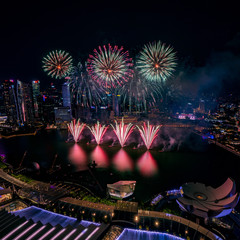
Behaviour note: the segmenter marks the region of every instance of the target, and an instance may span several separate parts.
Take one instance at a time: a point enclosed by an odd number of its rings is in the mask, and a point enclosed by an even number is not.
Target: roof
[[[118,181],[118,182],[111,184],[107,184],[107,187],[110,188],[120,191],[125,192],[129,192],[129,186],[130,186],[134,184],[135,186],[136,182],[137,181]]]
[[[114,212],[114,206],[110,206],[105,204],[89,202],[90,201],[79,200],[74,198],[68,197],[63,198],[59,199],[60,202],[62,202],[79,206],[83,207],[90,208],[101,211]]]
[[[214,188],[201,183],[187,183],[182,186],[183,196],[177,199],[177,201],[181,209],[190,212],[194,214],[205,218],[214,216],[217,217],[223,216],[229,214],[233,208],[237,205],[239,198],[239,193],[236,193],[236,189],[235,182],[229,177],[222,185],[217,188]]]
[[[125,185],[136,184],[136,181],[119,181],[112,184],[108,184],[111,185]]]
[[[138,203],[136,202],[130,202],[126,201],[118,200],[116,205],[115,210],[130,212],[134,212],[137,213],[138,211]]]
[[[2,220],[2,224],[0,230],[0,234],[3,238],[1,239],[42,239],[46,240],[55,239],[75,239],[84,240],[88,239],[95,240],[99,238],[108,228],[109,224],[99,224],[91,222],[85,221],[79,221],[75,218],[68,217],[38,208],[34,207],[31,207],[24,210],[18,211],[13,214],[9,213],[4,210],[0,211],[0,215]]]

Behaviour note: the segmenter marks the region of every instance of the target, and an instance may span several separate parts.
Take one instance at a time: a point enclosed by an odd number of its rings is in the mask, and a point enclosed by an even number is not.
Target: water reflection
[[[77,168],[77,171],[82,170],[88,169],[87,168],[87,156],[85,152],[78,144],[74,144],[72,148],[69,151],[69,153],[68,158],[71,163]]]
[[[133,161],[129,156],[126,151],[125,151],[122,147],[113,158],[113,163],[115,167],[117,170],[122,172],[125,171],[129,171],[133,170]]]
[[[140,172],[143,176],[151,176],[155,175],[158,171],[158,167],[156,161],[153,157],[151,153],[148,151],[147,151],[139,158],[137,162],[137,166]]]
[[[105,151],[98,145],[97,145],[95,149],[92,151],[91,156],[91,160],[96,162],[98,168],[99,167],[108,167],[109,163],[108,157]]]

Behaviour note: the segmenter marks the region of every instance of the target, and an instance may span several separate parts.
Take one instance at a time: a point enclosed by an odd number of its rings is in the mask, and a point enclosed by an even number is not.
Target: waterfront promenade
[[[36,132],[28,133],[16,134],[8,135],[10,136],[1,135],[0,133],[0,138],[7,139],[15,137],[28,136],[35,136],[37,134],[38,130],[34,131]]]
[[[32,185],[31,185],[20,180],[8,174],[1,169],[0,170],[0,178],[1,178],[8,182],[21,188],[32,188]]]
[[[178,216],[162,212],[150,211],[143,210],[138,208],[137,213],[138,218],[145,221],[146,220],[152,219],[156,220],[157,219],[161,220],[165,219],[176,223],[180,226],[181,225],[188,228],[197,233],[197,232],[205,236],[209,239],[214,240],[220,240],[222,239],[212,232],[205,228],[193,222]],[[79,208],[86,208],[101,211],[105,214],[107,213],[113,216],[117,206],[110,206],[105,204],[95,203],[89,202],[67,197],[63,198],[62,199],[60,195],[55,198],[54,199],[54,203],[58,199],[59,201],[68,205],[72,207],[75,206]],[[23,189],[33,190],[36,191],[36,184],[29,184],[22,181],[6,173],[0,168],[0,178],[2,178],[6,181],[11,183]],[[57,192],[62,189],[54,189],[53,192],[55,196],[51,196],[51,191],[47,191],[47,189],[43,190],[38,190],[40,194],[48,194],[49,197],[55,197]],[[47,183],[42,183],[44,187]],[[38,186],[42,182],[38,182]],[[129,219],[131,221],[135,221],[130,219]],[[121,220],[122,219],[116,219]],[[64,194],[67,192],[63,193]]]
[[[212,240],[222,240],[222,238],[221,238],[209,230],[201,226],[200,225],[189,220],[178,216],[162,212],[150,211],[143,210],[139,209],[138,212],[138,217],[141,218],[145,218],[150,217],[156,219],[164,219],[172,221],[177,223],[182,224],[188,227],[189,228],[191,228],[207,237]]]

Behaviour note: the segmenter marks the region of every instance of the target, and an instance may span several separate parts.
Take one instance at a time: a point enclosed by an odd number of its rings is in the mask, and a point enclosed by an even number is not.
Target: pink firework
[[[81,125],[78,118],[78,121],[76,122],[75,118],[70,124],[66,124],[68,125],[68,129],[73,137],[74,141],[77,142],[78,142],[80,136],[85,126],[85,125],[83,122]]]
[[[147,149],[151,149],[150,148],[153,142],[156,137],[159,130],[161,126],[154,126],[149,124],[149,120],[147,123],[147,125],[144,121],[143,126],[137,126],[138,129],[142,138],[142,139],[144,142],[147,148]]]
[[[119,85],[121,85],[125,82],[127,82],[130,77],[132,77],[133,70],[130,68],[133,66],[132,59],[130,59],[128,51],[123,51],[123,47],[119,48],[116,46],[112,47],[109,43],[108,46],[99,47],[99,51],[95,49],[93,55],[89,55],[88,64],[87,66],[89,74],[91,75],[92,79],[100,83],[105,87],[110,88],[114,88]]]
[[[103,137],[103,136],[107,130],[108,127],[105,127],[105,125],[101,125],[97,120],[97,124],[96,124],[93,126],[92,127],[88,126],[89,129],[95,138],[96,141],[98,145],[99,145]]]
[[[123,117],[122,120],[119,124],[115,119],[115,125],[114,127],[111,123],[111,125],[115,133],[118,138],[119,142],[121,146],[121,147],[125,147],[124,146],[128,138],[132,132],[134,128],[133,124],[131,123],[125,125],[124,122]]]

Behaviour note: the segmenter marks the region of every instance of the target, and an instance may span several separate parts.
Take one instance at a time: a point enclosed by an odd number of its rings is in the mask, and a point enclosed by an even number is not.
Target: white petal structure
[[[231,213],[232,209],[237,205],[239,198],[239,193],[236,193],[236,187],[235,183],[232,179],[228,178],[224,184],[217,188],[214,188],[210,186],[207,186],[201,183],[185,183],[182,187],[183,196],[177,199],[178,204],[182,210],[204,218],[215,217],[221,217]]]

